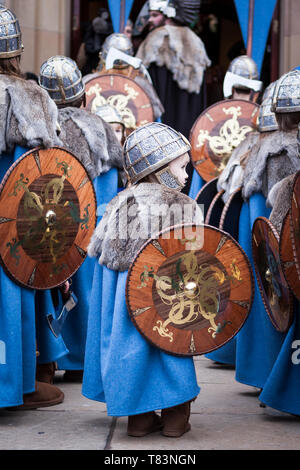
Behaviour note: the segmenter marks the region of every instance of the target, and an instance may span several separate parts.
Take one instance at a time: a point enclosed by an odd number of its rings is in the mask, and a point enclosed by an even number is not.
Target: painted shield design
[[[95,114],[98,107],[108,104],[116,109],[122,118],[128,134],[140,126],[154,121],[154,114],[152,104],[150,99],[146,92],[132,79],[123,75],[113,73],[109,74],[95,74],[85,81],[86,93],[86,108]]]
[[[196,170],[205,181],[209,181],[217,177],[224,169],[230,157],[232,152],[245,138],[248,133],[256,129],[259,110],[259,106],[255,103],[244,100],[224,100],[214,104],[201,113],[195,122],[191,130],[190,137],[191,149],[191,157],[193,165]]]
[[[126,297],[129,313],[134,324],[143,336],[154,345],[168,353],[181,356],[189,356],[205,354],[222,346],[234,336],[243,325],[249,313],[253,298],[253,277],[249,260],[241,248],[232,237],[216,228],[207,226],[185,226],[175,226],[162,233],[155,239],[150,239],[138,253],[128,272]]]
[[[17,283],[23,286],[35,289],[47,289],[58,286],[73,275],[81,265],[87,255],[87,247],[95,227],[96,221],[96,199],[93,184],[81,162],[72,154],[63,148],[55,147],[48,149],[33,149],[21,156],[9,169],[4,177],[0,186],[0,250],[1,262],[9,276]]]

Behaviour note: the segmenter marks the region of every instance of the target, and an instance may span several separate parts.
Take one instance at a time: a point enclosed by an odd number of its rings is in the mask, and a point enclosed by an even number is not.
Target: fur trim
[[[122,149],[110,125],[105,122],[98,116],[84,109],[68,107],[59,110],[59,122],[61,129],[60,139],[62,140],[63,146],[75,154],[84,165],[92,179],[108,171],[111,167],[123,168]]]
[[[188,27],[179,26],[165,25],[150,32],[140,46],[136,55],[140,58],[147,68],[152,62],[159,66],[165,66],[173,73],[173,78],[177,83],[180,88],[186,90],[191,93],[199,93],[203,79],[204,70],[212,64],[208,57],[202,40]]]
[[[252,194],[262,192],[266,199],[271,189],[277,182],[294,173],[300,168],[300,160],[298,156],[297,139],[297,129],[289,132],[275,131],[261,134],[258,142],[251,152],[245,168],[243,186],[243,197],[247,200]]]
[[[149,238],[154,238],[159,231],[171,226],[182,223],[203,223],[202,212],[194,201],[186,195],[156,183],[140,183],[121,192],[108,204],[106,210],[91,239],[88,249],[89,256],[100,256],[99,263],[104,265],[111,269],[121,271],[128,270],[138,251]]]
[[[57,126],[58,112],[54,101],[52,101],[47,92],[40,87],[33,81],[29,81],[16,77],[0,74],[0,154],[5,152],[11,153],[16,145],[19,145],[31,148],[38,146],[42,146],[46,148],[62,144],[57,135]]]
[[[283,221],[287,213],[290,208],[295,175],[294,173],[275,184],[269,193],[267,205],[272,207],[272,211],[269,218],[270,222],[272,223],[279,234],[280,234]]]
[[[241,163],[243,161],[248,157],[249,153],[258,140],[260,135],[258,132],[252,132],[247,134],[245,138],[236,149],[234,149],[228,162],[225,168],[221,174],[218,179],[217,186],[218,191],[224,190],[222,197],[225,203],[226,203],[230,196],[234,191],[242,186],[244,173],[244,169]]]

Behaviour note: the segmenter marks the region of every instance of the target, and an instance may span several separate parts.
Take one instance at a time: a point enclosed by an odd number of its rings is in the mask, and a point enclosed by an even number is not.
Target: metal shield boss
[[[137,255],[128,272],[126,294],[128,310],[134,325],[143,336],[155,346],[170,354],[182,356],[200,355],[213,351],[228,342],[242,327],[250,311],[253,297],[253,277],[249,260],[237,242],[228,234],[216,228],[207,226],[184,225],[174,227],[160,233],[157,238],[148,240]]]
[[[96,198],[92,182],[82,164],[74,155],[62,148],[56,147],[45,150],[38,148],[31,150],[20,157],[9,169],[4,177],[0,186],[0,252],[1,262],[8,275],[17,283],[23,286],[35,289],[49,289],[60,285],[72,276],[81,265],[86,256],[88,245],[96,224]]]
[[[293,302],[291,292],[285,279],[280,259],[279,250],[279,236],[275,229],[268,219],[259,216],[254,223],[252,231],[252,248],[256,277],[263,302],[267,313],[273,325],[277,331],[286,332],[289,328],[292,322],[293,316]]]
[[[225,167],[230,157],[232,152],[245,138],[248,133],[256,130],[259,107],[256,103],[244,100],[233,100],[229,99],[214,104],[201,113],[192,127],[189,139],[192,147],[191,154],[191,159],[194,167],[199,174],[205,181],[209,181],[219,176]]]

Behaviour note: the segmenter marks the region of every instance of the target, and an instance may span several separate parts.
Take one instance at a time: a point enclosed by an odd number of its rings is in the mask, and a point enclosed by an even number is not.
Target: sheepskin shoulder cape
[[[203,75],[205,70],[211,63],[208,57],[202,40],[189,28],[185,26],[180,26],[166,25],[155,29],[149,33],[138,49],[136,56],[140,58],[147,68],[151,63],[155,63],[159,67],[164,66],[172,73],[174,81],[178,84],[179,88],[186,90],[191,93],[199,93],[203,79]]]
[[[297,129],[287,132],[277,131],[265,133],[261,133],[260,139],[248,159],[245,167],[242,194],[244,198],[248,199],[252,194],[261,192],[267,198],[270,191],[273,186],[284,178],[294,173],[300,169],[300,160],[298,156],[297,139]]]
[[[122,149],[111,126],[100,117],[84,109],[72,107],[67,107],[59,110],[59,123],[61,130],[60,137],[64,147],[73,153],[82,162],[92,179],[107,171],[113,167],[123,169],[122,158]]]
[[[269,217],[270,222],[273,224],[279,235],[280,233],[283,221],[286,215],[290,208],[291,204],[291,200],[294,182],[295,174],[292,174],[275,184],[271,190],[267,201],[267,205],[272,207],[271,213]]]
[[[46,148],[62,144],[57,135],[58,126],[57,124],[58,116],[58,111],[55,103],[49,96],[47,92],[40,87],[33,81],[7,75],[0,74],[0,155],[3,153],[11,153],[16,145],[32,148],[38,146],[42,146]]]
[[[226,166],[220,175],[218,179],[217,186],[218,191],[224,190],[222,197],[226,203],[230,196],[234,191],[242,186],[244,170],[243,162],[248,158],[249,154],[254,147],[258,140],[260,135],[258,131],[254,131],[247,134],[245,138],[238,147],[234,149],[228,161]]]
[[[128,270],[137,253],[148,239],[155,237],[159,231],[177,224],[188,223],[203,224],[203,217],[202,212],[194,200],[179,192],[156,183],[140,183],[124,190],[116,196],[107,206],[105,212],[92,237],[88,249],[89,256],[99,256],[99,263],[113,270],[123,271]]]

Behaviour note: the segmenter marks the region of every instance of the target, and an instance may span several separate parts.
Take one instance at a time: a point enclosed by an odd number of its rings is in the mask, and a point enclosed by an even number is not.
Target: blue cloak
[[[0,407],[16,406],[23,403],[23,394],[32,393],[35,389],[36,363],[36,349],[40,351],[43,362],[52,362],[68,352],[61,338],[55,338],[48,326],[46,320],[46,316],[52,308],[52,300],[49,291],[37,291],[21,287],[10,279],[0,265],[0,320],[0,344],[1,348],[0,361]],[[10,166],[23,154],[29,150],[17,145],[13,154],[1,155],[0,162],[0,177],[1,181]]]
[[[205,183],[201,176],[198,173],[195,169],[193,171],[191,184],[190,186],[189,195],[192,199],[196,199],[197,194]]]
[[[252,308],[246,321],[239,333],[223,347],[206,356],[215,361],[236,366],[236,380],[247,385],[251,385],[262,389],[272,368],[284,339],[284,335],[276,331],[270,321],[263,304],[255,276],[254,277],[255,282],[254,289],[254,296]],[[239,243],[246,253],[250,261],[254,273],[254,267],[252,253],[252,227],[255,220],[258,216],[269,216],[270,211],[266,206],[264,196],[260,193],[256,193],[251,196],[248,202],[244,202],[240,215],[239,224]]]
[[[294,320],[285,338],[280,351],[262,391],[259,397],[260,401],[271,407],[281,411],[297,415],[300,415],[300,338],[300,306],[299,302],[295,301]]]
[[[82,393],[90,399],[106,403],[108,416],[127,416],[170,407],[190,400],[196,397],[200,390],[197,384],[195,370],[192,358],[183,358],[169,355],[154,347],[142,337],[131,321],[126,307],[125,290],[127,275],[127,271],[121,272],[113,271],[96,263],[95,268],[89,314]]]
[[[61,334],[69,352],[57,361],[58,368],[62,370],[82,370],[84,365],[84,354],[87,330],[88,314],[90,302],[93,280],[94,269],[97,262],[96,258],[86,257],[83,263],[72,279],[72,289],[78,300],[76,307],[70,311],[67,317]],[[118,188],[118,171],[115,167],[108,171],[108,172],[97,177],[93,182],[96,194],[98,210],[98,223],[105,209],[105,205],[117,194]]]
[[[255,276],[254,277],[255,281],[254,290],[254,298],[252,307],[248,317],[244,325],[236,337],[236,380],[242,383],[256,387],[263,388],[280,350],[285,335],[275,330],[268,316],[263,304]],[[254,266],[252,254],[251,234],[253,223],[258,216],[263,216],[268,217],[270,211],[266,206],[264,196],[260,193],[255,193],[250,197],[249,202],[245,202],[241,211],[239,229],[239,243],[246,253],[252,266],[254,274]]]

